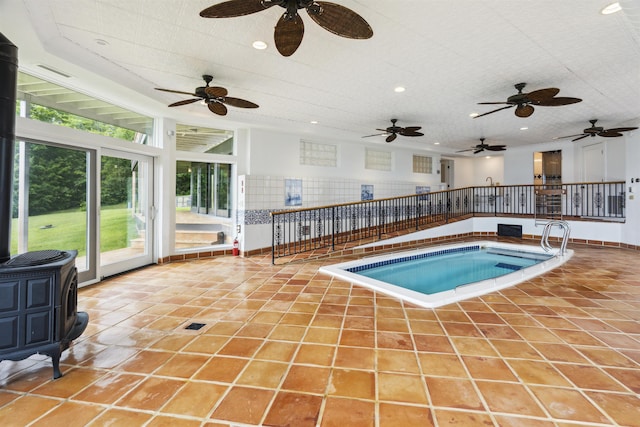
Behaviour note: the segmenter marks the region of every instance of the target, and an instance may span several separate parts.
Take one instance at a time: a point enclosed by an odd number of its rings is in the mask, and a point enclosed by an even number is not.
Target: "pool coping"
[[[377,256],[365,257],[356,260],[320,267],[319,272],[392,296],[424,308],[434,308],[490,293],[513,286],[556,268],[570,259],[573,254],[573,250],[568,250],[563,254],[559,254],[558,248],[546,253],[541,247],[490,241],[473,241],[467,242],[433,246],[391,253]],[[537,264],[494,278],[459,286],[454,289],[433,294],[425,294],[388,283],[366,277],[346,270],[365,264],[385,262],[394,259],[414,256],[428,253],[446,251],[459,248],[474,246],[497,248],[513,250],[525,250],[529,252],[545,254],[553,254],[554,256]]]

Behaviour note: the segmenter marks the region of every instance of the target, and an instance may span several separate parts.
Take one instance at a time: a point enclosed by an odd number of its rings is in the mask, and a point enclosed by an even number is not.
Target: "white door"
[[[603,182],[605,177],[604,143],[599,143],[583,147],[584,171],[584,182]]]

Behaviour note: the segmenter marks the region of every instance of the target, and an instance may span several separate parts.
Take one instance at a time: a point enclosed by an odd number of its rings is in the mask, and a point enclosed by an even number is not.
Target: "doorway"
[[[534,152],[534,185],[539,186],[545,186],[545,188],[554,188],[562,184],[562,154],[561,150],[554,150],[556,151],[540,152]]]
[[[446,189],[450,189],[454,188],[454,161],[450,159],[440,159],[440,176],[441,188]]]

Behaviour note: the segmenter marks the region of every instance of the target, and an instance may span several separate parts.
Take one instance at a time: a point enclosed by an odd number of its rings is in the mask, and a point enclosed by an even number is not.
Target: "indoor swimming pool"
[[[320,271],[424,307],[436,307],[509,287],[557,267],[570,258],[573,251],[568,251],[561,256],[557,250],[547,252],[540,247],[483,241],[433,247],[373,257],[322,267]]]

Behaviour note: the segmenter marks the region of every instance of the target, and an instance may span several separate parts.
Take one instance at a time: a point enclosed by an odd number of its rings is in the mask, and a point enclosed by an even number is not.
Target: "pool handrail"
[[[542,233],[541,240],[541,247],[547,252],[551,251],[553,248],[549,242],[549,237],[552,226],[557,226],[563,229],[563,236],[559,252],[560,255],[564,255],[566,251],[566,247],[568,243],[570,232],[570,226],[568,222],[563,220],[549,220],[545,225]]]

